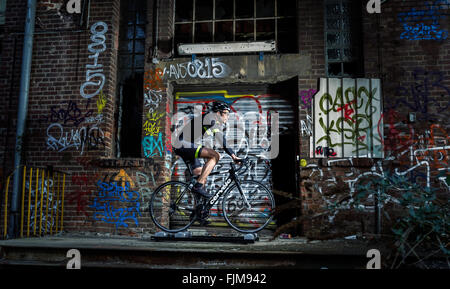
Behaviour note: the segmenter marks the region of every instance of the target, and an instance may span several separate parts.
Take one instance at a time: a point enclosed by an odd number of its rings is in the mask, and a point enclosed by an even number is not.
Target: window
[[[5,24],[5,18],[6,4],[6,0],[0,0],[0,25]]]
[[[339,76],[356,77],[362,73],[362,51],[361,40],[360,1],[344,0],[327,0],[325,3],[325,51],[327,67],[327,75],[331,77]]]
[[[145,49],[146,5],[146,0],[128,0],[126,1],[121,1],[121,19],[119,37],[119,59],[118,82],[119,86],[118,91],[118,118],[116,148],[116,157],[141,157],[141,140],[142,116],[143,80],[145,60]]]
[[[212,43],[246,41],[254,41],[275,40],[278,45],[278,51],[284,53],[294,53],[298,52],[298,47],[296,39],[293,35],[297,35],[296,10],[296,0],[177,0],[175,8],[175,37],[174,41],[175,49],[179,43]]]

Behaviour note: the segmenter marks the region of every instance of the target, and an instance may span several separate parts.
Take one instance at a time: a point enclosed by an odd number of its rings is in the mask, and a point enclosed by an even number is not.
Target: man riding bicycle
[[[222,145],[226,153],[231,156],[234,162],[238,163],[242,160],[237,157],[232,149],[228,147],[224,131],[231,109],[227,103],[217,101],[212,104],[211,112],[197,116],[192,119],[182,128],[180,133],[176,138],[178,142],[173,151],[182,158],[191,168],[194,175],[199,175],[198,179],[192,191],[207,198],[211,197],[206,191],[204,186],[207,178],[220,159],[220,154],[212,148],[205,147],[201,144],[196,144],[204,135],[212,137]],[[205,166],[201,165],[199,158],[205,159]],[[201,126],[201,131],[198,127]],[[195,127],[197,124],[197,130]]]

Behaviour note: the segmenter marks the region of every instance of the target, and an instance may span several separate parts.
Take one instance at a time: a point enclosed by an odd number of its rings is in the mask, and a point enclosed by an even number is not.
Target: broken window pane
[[[275,0],[256,0],[256,17],[271,17],[275,16]]]
[[[175,14],[176,22],[183,22],[192,21],[193,15],[193,0],[179,0],[177,1],[176,2],[176,9]]]
[[[340,60],[341,58],[340,49],[327,49],[327,55],[329,60]]]
[[[212,42],[212,22],[208,22],[206,23],[196,23],[195,26],[195,37],[194,41],[195,43],[206,42]]]
[[[353,61],[355,62],[347,62],[343,64],[343,66],[344,74],[349,75],[351,75],[358,76],[360,72],[361,71],[359,62]]]
[[[275,20],[271,19],[269,20],[257,20],[256,23],[256,40],[274,40],[275,38]]]
[[[195,9],[195,19],[196,21],[203,20],[212,20],[213,18],[213,0],[196,0]]]
[[[254,1],[252,0],[238,0],[240,1],[236,1],[236,18],[249,18],[254,17]]]
[[[233,1],[227,0],[216,0],[216,4],[215,19],[217,20],[228,19],[232,19],[233,17]]]
[[[341,63],[329,63],[328,66],[328,72],[329,76],[337,76],[341,75]]]
[[[215,25],[215,42],[220,42],[233,41],[233,22],[231,21],[227,21],[223,22],[216,22]]]
[[[327,33],[327,47],[333,47],[340,46],[340,33]]]
[[[236,31],[235,40],[237,41],[241,41],[254,40],[254,27],[253,20],[245,20],[243,21],[236,21]]]
[[[175,27],[175,48],[177,43],[192,43],[192,24],[190,23],[186,24],[176,24]]]

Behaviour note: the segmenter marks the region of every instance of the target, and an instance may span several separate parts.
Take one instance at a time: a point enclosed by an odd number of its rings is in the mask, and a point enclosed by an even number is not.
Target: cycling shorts
[[[184,161],[190,165],[192,170],[193,170],[199,167],[203,167],[199,160],[200,155],[203,148],[202,145],[196,145],[192,143],[184,141],[181,141],[182,146],[180,148],[176,148],[175,147],[174,152],[181,157]]]

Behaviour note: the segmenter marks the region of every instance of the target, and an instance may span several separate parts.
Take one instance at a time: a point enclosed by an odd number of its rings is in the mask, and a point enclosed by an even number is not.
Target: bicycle
[[[211,197],[207,198],[191,192],[197,178],[193,176],[189,162],[185,162],[190,175],[190,182],[172,181],[167,182],[159,186],[154,192],[151,198],[149,208],[151,217],[156,226],[168,233],[174,233],[183,231],[189,228],[195,221],[199,221],[201,225],[205,225],[206,221],[210,214],[210,210],[219,200],[223,195],[222,202],[222,213],[228,225],[237,231],[243,233],[255,233],[260,231],[272,222],[275,205],[274,196],[267,187],[258,181],[250,180],[240,180],[237,174],[244,166],[248,169],[248,159],[243,159],[238,170],[231,161],[228,177],[224,183]],[[212,172],[209,176],[218,174],[221,172]],[[241,221],[246,218],[251,220],[246,222]]]

